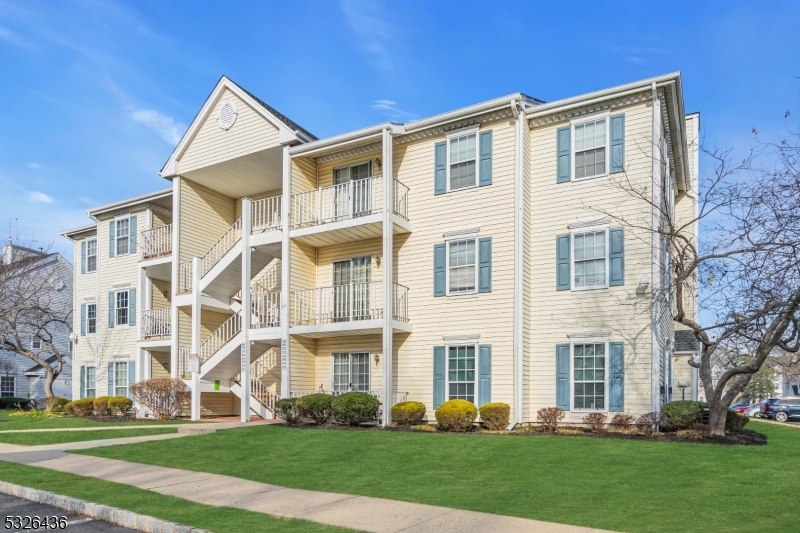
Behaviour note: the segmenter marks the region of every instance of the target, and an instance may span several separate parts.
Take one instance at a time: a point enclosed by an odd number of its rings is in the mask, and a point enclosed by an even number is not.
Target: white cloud
[[[374,101],[371,108],[381,112],[383,114],[392,118],[399,118],[406,119],[415,118],[418,116],[413,113],[407,112],[397,108],[397,102],[390,100],[381,99]]]
[[[377,5],[368,1],[356,0],[340,0],[340,5],[349,25],[361,41],[361,45],[373,58],[377,67],[386,71],[393,70],[393,62],[387,47],[390,43],[392,33],[390,25],[380,17]]]
[[[31,168],[35,170],[39,170],[42,168],[41,165],[41,164],[35,162],[31,162],[27,165]]]
[[[132,109],[130,117],[134,122],[140,123],[158,133],[164,141],[174,146],[179,142],[187,126],[179,122],[177,122],[171,117],[151,109]]]
[[[53,198],[45,193],[35,191],[31,191],[28,196],[29,201],[39,203],[53,203]]]

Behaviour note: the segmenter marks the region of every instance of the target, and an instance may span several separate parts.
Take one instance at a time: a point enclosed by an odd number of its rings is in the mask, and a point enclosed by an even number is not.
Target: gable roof
[[[674,346],[674,353],[696,353],[701,351],[700,341],[696,337],[693,331],[689,330],[676,330],[674,334],[675,341]]]

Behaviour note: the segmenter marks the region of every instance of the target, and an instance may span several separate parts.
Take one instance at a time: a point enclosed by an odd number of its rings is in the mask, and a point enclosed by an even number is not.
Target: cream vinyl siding
[[[319,187],[327,187],[333,185],[333,173],[335,169],[352,165],[364,163],[370,161],[372,162],[372,176],[383,175],[382,169],[377,164],[377,159],[382,157],[381,149],[374,151],[354,156],[318,163],[317,168],[318,169],[317,176]]]
[[[691,355],[675,354],[673,362],[673,400],[683,400],[682,390],[679,386],[679,381],[684,381],[688,382],[690,386],[684,389],[686,400],[692,400],[693,368],[687,363],[691,359]]]
[[[687,147],[689,166],[689,180],[686,193],[681,193],[676,197],[675,210],[676,222],[680,227],[685,226],[685,233],[693,234],[693,240],[696,244],[697,237],[696,232],[697,224],[693,222],[696,217],[695,213],[697,205],[696,194],[698,187],[697,179],[698,171],[696,167],[698,146],[697,131],[699,118],[695,117],[686,117]],[[689,318],[693,318],[696,311],[696,281],[686,284],[683,293],[683,305],[685,313]],[[675,322],[675,329],[689,329]]]
[[[172,223],[172,219],[171,214],[167,214],[157,210],[153,210],[152,213],[153,227],[160,227]]]
[[[332,385],[331,365],[332,353],[353,352],[370,352],[370,390],[382,390],[382,335],[362,335],[357,336],[332,337],[317,339],[317,356],[315,360],[315,365],[317,389],[321,383],[326,390],[330,390]],[[376,353],[379,358],[377,364],[375,360]]]
[[[179,239],[180,261],[187,261],[195,257],[202,257],[209,249],[235,221],[235,208],[233,199],[185,178],[180,178],[181,189],[180,200],[180,230]]]
[[[291,291],[312,288],[316,287],[316,248],[291,240],[290,244],[291,264],[291,277],[289,311],[290,322],[292,319],[294,308]],[[314,385],[315,377],[315,363],[314,359],[316,351],[315,340],[294,336],[291,339],[291,389],[310,389],[319,385]]]
[[[203,310],[201,314],[200,343],[202,343],[228,319],[233,315],[229,314],[225,314],[225,313]]]
[[[317,164],[313,159],[297,157],[292,159],[291,172],[291,193],[294,194],[305,191],[311,190],[317,188]]]
[[[201,417],[210,416],[225,416],[238,414],[239,403],[237,397],[233,394],[229,392],[202,392],[200,397]]]
[[[296,336],[292,336],[290,341],[291,357],[291,386],[292,390],[309,390],[318,388],[315,366],[316,340],[304,337]]]
[[[165,281],[152,279],[152,286],[151,309],[171,307],[171,283]]]
[[[258,366],[262,366],[267,370],[259,375],[253,375],[252,377],[261,380],[273,394],[281,395],[281,379],[280,356],[280,349],[272,347],[259,357],[258,362]]]
[[[617,215],[649,227],[652,221],[652,211],[644,202],[631,199],[629,195],[613,185],[622,174],[603,179],[591,179],[578,182],[556,183],[556,130],[568,123],[560,122],[531,129],[531,200],[532,234],[530,244],[530,268],[527,272],[531,289],[530,335],[529,416],[535,419],[538,408],[556,406],[556,345],[570,342],[568,334],[605,332],[610,334],[609,341],[624,341],[625,387],[625,411],[635,415],[651,411],[652,360],[651,341],[651,307],[649,298],[637,298],[634,292],[643,273],[652,281],[653,271],[652,239],[650,232],[624,227],[625,284],[598,291],[556,291],[556,236],[570,232],[568,224],[580,221],[593,221],[606,217],[594,209],[614,210]],[[613,110],[613,114],[625,112],[625,166],[627,176],[635,186],[650,188],[652,181],[652,107],[643,103]],[[578,423],[585,413],[570,413],[564,421]],[[610,227],[622,225],[612,221]]]
[[[382,255],[382,243],[381,239],[366,240],[346,243],[318,248],[317,249],[316,287],[329,287],[333,285],[332,273],[334,262],[347,260],[359,257],[371,256],[371,281],[382,281],[382,268],[378,266],[377,258]]]
[[[170,354],[167,352],[149,352],[151,360],[151,378],[159,378],[170,377],[170,372],[167,370],[170,362]]]
[[[105,266],[107,259],[107,244],[105,248],[106,258],[98,252],[98,271],[82,274],[80,262],[81,258],[81,243],[90,240],[98,239],[95,235],[74,242],[74,251],[75,263],[74,274],[75,280],[73,285],[75,307],[73,311],[73,331],[80,335],[81,329],[81,304],[102,303],[103,295],[99,298],[101,302],[95,301],[97,290],[97,278],[99,269]],[[80,399],[80,367],[86,365],[93,365],[95,360],[95,335],[79,336],[78,342],[73,349],[73,376],[72,399]],[[98,328],[103,325],[98,314]],[[107,317],[104,322],[107,324]]]
[[[409,287],[409,314],[414,333],[407,336],[395,336],[395,347],[398,351],[395,366],[395,389],[408,392],[408,399],[425,403],[429,410],[427,418],[432,419],[433,391],[433,347],[445,344],[442,337],[459,334],[480,334],[479,343],[492,345],[492,401],[513,404],[513,347],[514,165],[515,131],[513,122],[503,121],[481,125],[480,131],[493,130],[493,185],[434,196],[434,144],[445,139],[444,135],[393,146],[394,176],[409,188],[408,213],[414,231],[406,237],[395,235],[395,242],[401,246],[396,250],[397,282]],[[479,237],[492,237],[492,292],[454,297],[433,297],[433,244],[444,243],[443,232],[480,227]]]
[[[522,372],[523,420],[530,420],[534,418],[533,414],[530,409],[530,402],[524,400],[531,395],[531,374],[534,370],[531,364],[532,354],[532,308],[533,298],[531,285],[533,280],[528,274],[532,269],[533,214],[531,203],[531,193],[533,185],[531,176],[532,172],[531,159],[532,150],[531,143],[531,137],[528,133],[528,128],[524,125],[522,136],[522,148],[523,152],[522,161],[523,196],[522,200],[523,220],[522,261],[522,304],[523,314],[522,341],[523,349]]]
[[[179,336],[178,339],[178,347],[182,346],[191,347],[192,342],[191,337],[192,330],[191,321],[191,307],[178,307],[178,321],[179,323],[177,328],[173,327],[173,331],[177,330]]]
[[[260,114],[227,89],[220,96],[213,109],[195,135],[179,159],[179,168],[181,172],[187,172],[249,154],[278,146],[279,130]],[[221,129],[217,122],[219,108],[227,98],[235,103],[238,113],[236,120],[228,130]]]

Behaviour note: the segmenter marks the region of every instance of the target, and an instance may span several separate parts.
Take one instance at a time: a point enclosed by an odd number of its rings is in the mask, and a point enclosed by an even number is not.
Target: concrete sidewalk
[[[172,424],[149,424],[145,422],[125,425],[94,426],[86,427],[62,428],[26,429],[4,430],[0,430],[0,434],[9,433],[29,433],[52,432],[68,432],[118,430],[125,429],[134,429],[177,428],[180,433],[198,434],[238,428],[252,425],[271,424],[280,424],[281,420],[262,420],[258,419],[245,423],[237,421],[186,423],[182,424],[178,423]]]
[[[358,530],[380,533],[459,533],[498,532],[521,533],[598,533],[604,530],[406,502],[353,495],[293,489],[226,476],[161,467],[95,457],[71,455],[63,450],[76,449],[75,445],[85,448],[121,443],[186,436],[172,434],[32,447],[0,444],[0,461],[30,465],[124,484],[208,505],[233,507],[283,518],[295,518]]]

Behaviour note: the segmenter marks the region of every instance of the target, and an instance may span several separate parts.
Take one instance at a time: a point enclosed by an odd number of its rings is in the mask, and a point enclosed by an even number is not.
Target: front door
[[[333,182],[334,187],[333,196],[333,204],[334,220],[342,220],[355,217],[364,216],[371,213],[371,201],[372,197],[371,180],[365,179],[370,177],[372,165],[371,161],[357,165],[334,169]]]
[[[337,322],[353,320],[371,319],[370,300],[371,268],[371,258],[368,256],[342,261],[333,262],[333,321]]]

